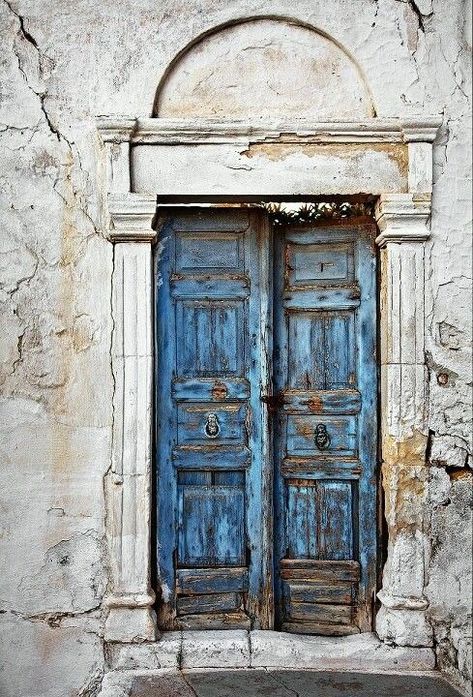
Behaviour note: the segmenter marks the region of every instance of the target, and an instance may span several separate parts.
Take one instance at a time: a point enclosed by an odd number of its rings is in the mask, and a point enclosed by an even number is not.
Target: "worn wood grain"
[[[346,636],[360,633],[360,629],[357,625],[347,624],[333,624],[318,622],[311,622],[283,622],[280,629],[283,631],[300,634],[335,636]]]
[[[292,604],[294,602],[317,603],[350,604],[354,601],[355,596],[353,583],[340,581],[335,582],[319,581],[313,581],[304,583],[283,582],[284,594]]]
[[[177,618],[175,623],[177,628],[184,629],[242,629],[247,630],[251,629],[251,620],[247,613],[243,611],[235,611],[237,612],[219,613],[202,613],[190,615],[183,615]]]
[[[240,594],[236,593],[217,593],[215,594],[206,594],[191,596],[183,596],[177,598],[177,609],[178,615],[195,614],[226,612],[230,612],[236,610],[242,606],[242,598]]]
[[[176,588],[178,593],[187,594],[199,594],[216,593],[225,591],[232,592],[243,592],[248,590],[248,571],[246,567],[237,567],[238,568],[196,569],[178,569],[176,573]]]

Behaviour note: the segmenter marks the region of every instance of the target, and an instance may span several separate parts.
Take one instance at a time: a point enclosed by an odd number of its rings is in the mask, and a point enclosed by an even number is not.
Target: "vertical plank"
[[[373,597],[376,587],[377,527],[377,438],[378,430],[377,417],[378,371],[376,358],[377,354],[377,327],[373,318],[377,316],[376,270],[375,223],[360,227],[356,243],[356,272],[360,288],[362,301],[358,312],[356,340],[358,360],[358,388],[362,395],[362,407],[358,418],[359,440],[359,458],[362,465],[362,471],[359,482],[359,496],[355,504],[358,508],[358,530],[359,558],[361,570],[358,599],[359,607],[358,620],[361,631],[371,631]]]
[[[320,559],[335,560],[348,560],[353,559],[353,519],[352,496],[352,482],[330,480],[318,482],[319,525],[318,525],[320,540]]]
[[[155,256],[155,277],[159,279],[159,290],[156,300],[157,304],[155,316],[156,360],[155,384],[156,388],[156,439],[160,446],[155,458],[156,474],[156,526],[158,599],[158,623],[161,628],[169,630],[174,629],[175,602],[174,557],[176,546],[177,512],[177,486],[172,459],[172,453],[175,442],[177,426],[177,415],[173,403],[170,386],[177,372],[176,357],[176,338],[175,327],[180,325],[174,320],[176,310],[173,305],[170,286],[170,278],[175,251],[174,247],[175,243],[171,221],[166,221],[159,232],[158,247],[160,254]],[[185,368],[188,368],[189,355],[185,354]],[[183,320],[183,306],[178,308]]]
[[[246,256],[248,260],[251,286],[248,317],[250,341],[249,378],[251,384],[249,431],[249,447],[252,454],[252,461],[247,482],[247,523],[250,556],[248,606],[249,614],[254,616],[254,628],[269,629],[273,623],[273,548],[271,543],[272,523],[272,511],[271,498],[273,482],[271,467],[271,445],[269,439],[269,424],[267,408],[262,408],[261,394],[268,394],[271,388],[271,361],[272,345],[270,328],[271,299],[269,283],[271,242],[271,230],[267,216],[261,211],[253,210],[250,215],[251,226],[257,233],[246,237]]]
[[[324,324],[325,334],[324,356],[325,360],[325,389],[343,389],[354,383],[354,368],[356,347],[353,330],[354,322],[354,311],[349,312],[327,313]]]
[[[283,300],[286,271],[286,236],[284,228],[279,228],[274,231],[273,278],[273,390],[274,394],[284,394],[288,385],[294,386],[294,370],[290,361],[288,346],[288,341],[290,330],[288,313],[285,309]],[[274,586],[274,619],[276,628],[280,628],[284,620],[284,606],[283,589],[280,577],[281,560],[287,555],[287,538],[286,515],[287,497],[286,484],[281,472],[282,461],[287,451],[286,430],[287,416],[283,409],[279,409],[272,414],[274,458],[274,480],[273,495],[274,517],[274,567],[275,571]]]
[[[296,481],[288,484],[287,500],[287,523],[288,557],[295,559],[318,559],[318,542],[319,534],[317,502],[315,482],[308,486]]]

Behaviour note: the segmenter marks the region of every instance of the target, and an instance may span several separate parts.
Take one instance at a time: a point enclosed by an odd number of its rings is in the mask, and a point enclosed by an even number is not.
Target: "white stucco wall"
[[[343,79],[354,78],[349,65],[313,50],[337,77],[330,89],[334,99],[316,101],[322,118],[360,118],[374,106],[378,116],[443,115],[443,127],[434,151],[434,181],[432,231],[427,260],[427,361],[430,377],[430,435],[426,518],[431,540],[426,592],[440,666],[458,680],[471,674],[470,558],[471,462],[467,460],[471,398],[470,327],[471,247],[470,73],[471,19],[468,1],[404,0],[260,1],[174,0],[158,3],[147,0],[122,0],[106,3],[33,0],[5,0],[0,6],[2,34],[2,79],[0,113],[2,135],[0,297],[1,304],[0,371],[2,427],[0,480],[1,552],[6,561],[0,580],[1,691],[5,697],[93,696],[98,692],[103,666],[100,605],[108,577],[104,531],[103,479],[110,465],[113,381],[110,367],[112,246],[105,238],[101,149],[93,117],[99,114],[152,115],[157,86],[172,58],[200,34],[229,20],[258,15],[293,16],[320,29],[353,55],[371,93],[370,101],[362,84],[343,86]],[[215,75],[215,51],[193,53],[199,76],[194,86],[170,74],[159,110],[177,116],[179,89],[188,94],[199,85],[201,98],[240,117],[249,91],[217,90],[235,83],[231,61],[222,77]],[[274,50],[274,84],[280,92],[292,84],[292,76],[281,69],[281,51],[289,71],[291,55],[302,75],[318,74],[320,84],[327,85],[316,66],[280,43],[272,25],[252,38],[255,53]],[[270,113],[272,94],[264,81],[254,88],[251,115]],[[319,117],[303,79],[291,114],[307,105],[306,116]],[[238,51],[240,71],[244,66],[241,27],[226,48]],[[187,102],[188,114],[203,107],[199,93]],[[277,98],[279,114],[291,97]],[[300,42],[306,50],[312,42],[305,33]],[[251,58],[251,70],[257,72],[258,61]]]

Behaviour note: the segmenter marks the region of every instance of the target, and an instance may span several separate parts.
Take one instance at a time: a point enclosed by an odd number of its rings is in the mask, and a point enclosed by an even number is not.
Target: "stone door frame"
[[[112,367],[114,383],[112,461],[105,483],[106,530],[109,547],[110,573],[106,601],[105,641],[127,643],[157,640],[158,636],[151,579],[151,524],[153,400],[153,246],[156,236],[153,226],[158,193],[185,202],[187,191],[202,201],[218,198],[229,201],[248,196],[247,165],[241,167],[236,180],[222,181],[215,169],[215,151],[224,158],[258,142],[260,156],[269,155],[262,171],[267,173],[260,196],[303,196],[376,195],[376,218],[379,230],[380,263],[381,459],[388,537],[388,555],[384,570],[376,627],[379,637],[401,645],[432,646],[432,631],[424,613],[429,605],[424,593],[427,546],[423,518],[422,482],[425,478],[428,383],[424,351],[425,319],[424,247],[429,237],[432,187],[432,145],[441,122],[438,118],[380,119],[352,122],[262,124],[212,120],[99,118],[96,124],[103,144],[103,164],[106,169],[104,203],[108,236],[113,246],[112,301]],[[291,147],[302,162],[292,168],[287,189],[274,174],[284,163],[274,164],[274,147]],[[387,162],[395,161],[399,175],[391,188],[385,184]],[[198,161],[199,172],[183,165],[187,154]],[[327,151],[335,164],[329,179],[324,177],[327,167]],[[208,159],[206,145],[212,145],[214,155]],[[146,191],[147,171],[153,192]],[[417,501],[412,502],[412,491],[419,492]],[[202,182],[203,190],[196,190],[196,181]],[[307,155],[311,162],[308,182]],[[410,491],[403,502],[403,491]]]

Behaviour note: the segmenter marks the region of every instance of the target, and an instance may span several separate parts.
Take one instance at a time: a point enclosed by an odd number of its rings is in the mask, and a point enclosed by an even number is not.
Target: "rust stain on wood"
[[[227,396],[228,390],[225,384],[221,382],[217,381],[213,384],[212,393],[212,398],[217,401],[224,400]]]
[[[315,396],[308,400],[307,404],[308,408],[312,413],[319,414],[323,412],[323,402],[320,396]]]
[[[312,438],[314,433],[314,429],[312,424],[306,420],[296,418],[294,421],[296,429],[297,434],[303,437],[308,438]]]

